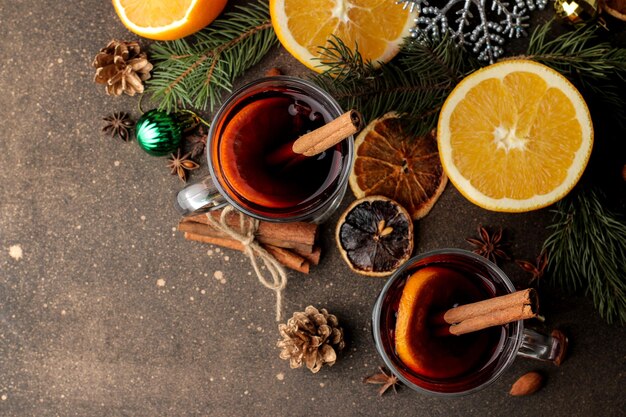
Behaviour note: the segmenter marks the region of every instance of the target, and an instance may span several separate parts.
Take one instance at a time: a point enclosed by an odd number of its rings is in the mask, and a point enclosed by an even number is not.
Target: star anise
[[[193,159],[203,154],[206,146],[207,140],[207,134],[206,129],[202,126],[200,126],[197,131],[187,136],[186,139],[190,147],[190,154]]]
[[[171,174],[173,175],[177,174],[180,179],[185,183],[187,179],[187,171],[195,170],[199,168],[199,164],[190,159],[189,160],[190,152],[182,156],[180,154],[180,149],[179,149],[176,156],[173,153],[168,161],[168,166],[171,170]]]
[[[504,248],[509,245],[507,243],[503,242],[502,237],[503,232],[501,227],[497,232],[490,234],[486,228],[482,226],[478,226],[479,239],[472,237],[467,238],[465,240],[475,246],[473,252],[486,258],[497,264],[498,259],[506,260],[510,259]]]
[[[364,378],[363,381],[364,383],[375,384],[381,384],[382,386],[379,390],[379,395],[381,396],[391,387],[397,395],[396,385],[400,384],[397,377],[391,373],[387,373],[383,367],[379,367],[380,373],[375,374]]]
[[[543,250],[537,258],[535,263],[525,260],[516,260],[515,262],[525,271],[532,274],[529,285],[539,281],[543,276],[547,267],[548,263],[548,254]]]
[[[116,112],[102,119],[108,123],[102,128],[102,131],[108,134],[113,138],[118,137],[123,140],[127,142],[130,138],[130,129],[133,127],[134,123],[126,112]]]

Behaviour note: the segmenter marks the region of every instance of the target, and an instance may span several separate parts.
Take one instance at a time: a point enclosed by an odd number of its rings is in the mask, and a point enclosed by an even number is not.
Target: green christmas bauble
[[[144,151],[153,156],[164,156],[174,152],[179,148],[182,137],[183,130],[180,121],[176,115],[153,109],[143,114],[139,119],[136,124],[135,134],[139,145]]]

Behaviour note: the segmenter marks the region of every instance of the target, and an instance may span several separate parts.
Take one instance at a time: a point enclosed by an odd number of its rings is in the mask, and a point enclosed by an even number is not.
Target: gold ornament
[[[555,0],[554,7],[557,17],[571,24],[575,25],[587,23],[595,19],[598,15],[600,7],[598,0]]]
[[[106,47],[101,49],[94,59],[92,64],[96,69],[94,81],[99,84],[105,84],[107,94],[117,96],[125,93],[131,96],[144,91],[143,81],[149,79],[153,65],[148,62],[146,54],[140,51],[140,47],[138,42],[127,42],[112,40]]]
[[[307,306],[304,312],[295,312],[286,324],[279,324],[279,330],[282,340],[277,342],[277,347],[281,348],[280,358],[289,361],[292,369],[301,367],[304,363],[312,373],[317,373],[324,364],[331,366],[335,363],[337,357],[336,350],[342,350],[345,346],[342,329],[339,324],[336,316],[328,313],[326,309],[319,310],[312,306]]]

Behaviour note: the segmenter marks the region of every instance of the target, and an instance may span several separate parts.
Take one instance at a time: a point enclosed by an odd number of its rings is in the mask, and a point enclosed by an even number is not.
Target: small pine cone
[[[324,364],[331,366],[335,363],[337,356],[336,351],[342,350],[345,346],[345,342],[343,338],[343,331],[339,324],[336,316],[328,313],[326,309],[319,310],[312,306],[307,306],[304,312],[295,312],[286,324],[279,324],[279,330],[282,340],[277,342],[277,346],[282,349],[280,355],[281,359],[289,360],[291,369],[302,367],[303,362],[312,373],[317,373]]]
[[[128,42],[112,40],[105,48],[101,49],[94,59],[92,64],[96,69],[94,80],[97,84],[105,84],[107,94],[115,96],[119,96],[123,93],[133,96],[137,93],[142,93],[144,89],[143,81],[149,79],[153,65],[148,62],[146,54],[141,52],[138,42]]]

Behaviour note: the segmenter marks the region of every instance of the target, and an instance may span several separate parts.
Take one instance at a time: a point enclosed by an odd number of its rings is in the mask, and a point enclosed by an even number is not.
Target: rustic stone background
[[[115,111],[127,111],[138,117],[137,98],[111,98],[93,83],[92,58],[111,39],[136,40],[120,23],[109,1],[59,1],[0,2],[0,333],[0,416],[23,416],[387,416],[613,416],[624,415],[625,328],[602,322],[587,298],[544,285],[541,290],[546,326],[563,328],[571,337],[571,355],[561,368],[520,358],[498,381],[480,393],[452,400],[421,396],[404,387],[379,399],[375,387],[360,382],[382,363],[376,353],[370,331],[372,304],[385,281],[354,275],[343,262],[334,245],[333,232],[338,214],[322,227],[323,260],[308,276],[290,273],[285,298],[285,315],[311,304],[327,308],[339,317],[347,333],[348,347],[335,365],[314,375],[304,369],[292,370],[278,356],[273,293],[258,284],[243,254],[208,247],[184,240],[174,229],[178,219],[171,202],[180,185],[178,178],[169,175],[163,159],[150,157],[133,144],[109,139],[100,132],[103,117]],[[531,259],[538,253],[550,218],[549,209],[525,214],[496,214],[468,204],[450,184],[429,216],[417,224],[417,252],[444,247],[469,248],[463,238],[474,234],[477,224],[506,228],[515,257]],[[289,75],[306,75],[306,69],[277,47],[237,84],[256,78],[270,67],[279,67]],[[529,398],[510,398],[507,389],[522,373],[539,369],[547,376],[547,386]],[[515,282],[523,283],[527,276],[513,263],[503,266]],[[206,173],[206,164],[193,177]],[[353,199],[347,196],[342,209]]]

